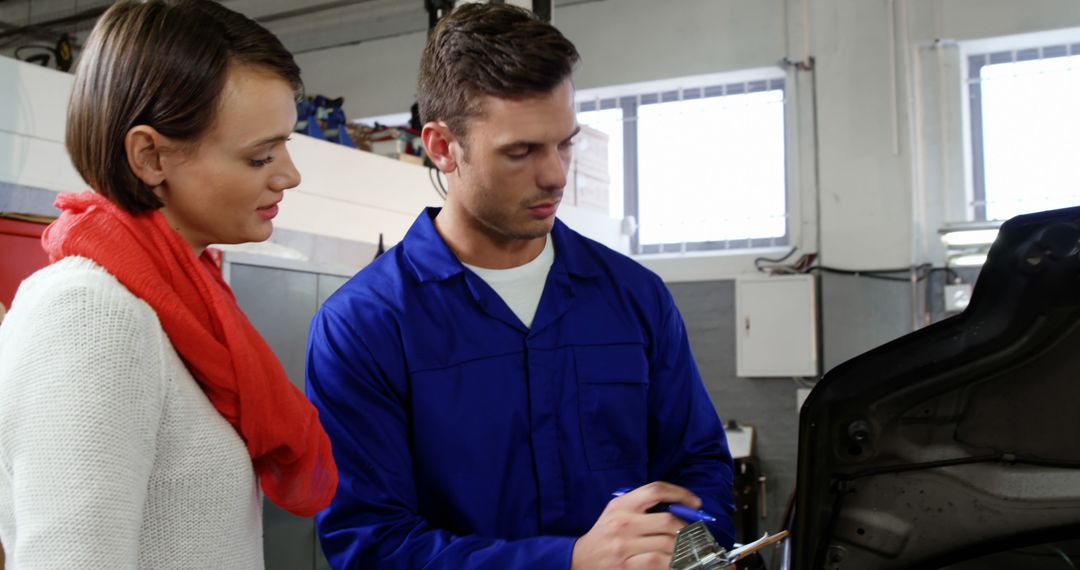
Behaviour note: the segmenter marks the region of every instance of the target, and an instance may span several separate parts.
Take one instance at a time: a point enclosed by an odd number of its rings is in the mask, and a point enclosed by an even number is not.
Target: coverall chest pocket
[[[597,470],[632,467],[645,464],[648,455],[647,442],[648,363],[642,345],[611,346],[575,348],[579,414],[582,442],[590,469]]]

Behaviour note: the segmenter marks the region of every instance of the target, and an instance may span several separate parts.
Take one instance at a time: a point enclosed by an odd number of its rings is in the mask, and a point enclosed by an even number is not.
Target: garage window
[[[976,54],[968,56],[968,91],[971,115],[973,213],[975,221],[1004,220],[1020,214],[1080,204],[1080,172],[1074,167],[1080,152],[1080,75],[1080,42]]]
[[[609,164],[612,194],[622,194],[622,204],[615,203],[613,214],[634,216],[639,229],[632,239],[632,250],[639,254],[715,250],[729,250],[788,245],[789,237],[789,204],[786,180],[785,91],[782,72],[766,72],[764,77],[734,82],[701,82],[692,87],[677,87],[687,80],[667,81],[673,88],[604,96],[588,92],[578,92],[579,122],[609,134]],[[611,93],[615,88],[595,92]]]

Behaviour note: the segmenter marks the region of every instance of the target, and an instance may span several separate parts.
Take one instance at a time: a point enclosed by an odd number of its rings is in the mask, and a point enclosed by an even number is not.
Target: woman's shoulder
[[[160,329],[160,324],[152,308],[132,293],[102,266],[90,259],[79,257],[68,257],[39,270],[20,284],[4,322],[4,327],[33,323],[38,327],[71,323],[72,318],[79,320],[99,334],[116,329],[107,325],[111,323],[126,322],[121,328],[130,332],[132,328],[147,330]]]
[[[107,288],[111,286],[120,284],[106,269],[93,260],[83,257],[74,256],[64,258],[37,271],[23,281],[19,289],[20,294],[26,289],[72,288],[87,287]]]
[[[18,289],[10,311],[14,312],[16,307],[32,302],[39,304],[43,302],[49,303],[63,297],[88,297],[98,299],[102,302],[117,304],[141,304],[139,299],[103,267],[91,259],[80,257],[67,257],[39,270],[23,281]]]
[[[147,382],[148,377],[166,378],[167,339],[154,311],[97,263],[83,258],[67,258],[34,273],[20,285],[10,309],[0,328],[0,386],[8,395],[27,390],[51,394],[50,399],[80,401],[88,394],[125,394],[129,401],[141,398],[159,401],[164,394],[159,383]]]

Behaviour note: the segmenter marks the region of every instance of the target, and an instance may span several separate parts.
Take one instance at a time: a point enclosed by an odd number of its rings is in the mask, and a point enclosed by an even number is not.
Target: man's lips
[[[541,218],[545,218],[554,214],[560,201],[551,201],[549,202],[545,202],[531,206],[528,209],[532,212],[534,216]]]

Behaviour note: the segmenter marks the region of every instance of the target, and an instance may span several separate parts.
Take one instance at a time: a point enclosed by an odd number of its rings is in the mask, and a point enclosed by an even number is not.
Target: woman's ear
[[[421,138],[429,158],[441,172],[449,174],[457,169],[457,162],[451,151],[451,146],[457,139],[445,123],[438,121],[432,121],[424,125],[421,134]]]
[[[152,189],[161,185],[165,180],[164,162],[162,156],[165,150],[166,138],[153,128],[145,125],[135,125],[125,135],[125,150],[129,166],[134,174],[145,184]]]

